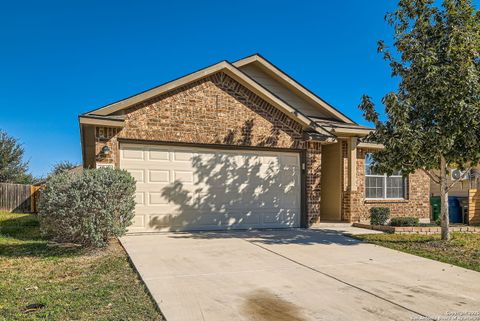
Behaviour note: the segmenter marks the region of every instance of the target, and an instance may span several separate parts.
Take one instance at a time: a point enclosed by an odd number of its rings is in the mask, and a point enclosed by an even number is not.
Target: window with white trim
[[[406,199],[407,182],[406,178],[399,171],[390,176],[381,173],[377,173],[372,169],[373,161],[372,154],[365,154],[365,197],[368,199]]]

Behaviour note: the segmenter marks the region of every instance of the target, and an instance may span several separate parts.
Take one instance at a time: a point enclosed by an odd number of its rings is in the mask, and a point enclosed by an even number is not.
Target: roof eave
[[[103,118],[93,117],[89,115],[80,115],[79,117],[79,121],[80,125],[91,125],[98,126],[113,127],[117,127],[122,128],[126,125],[124,120],[116,119],[107,119]]]
[[[291,118],[297,121],[306,128],[311,128],[323,135],[329,137],[336,137],[332,133],[316,123],[311,119],[304,115],[256,82],[247,75],[228,62],[224,61],[216,64],[175,80],[123,100],[89,112],[79,116],[80,123],[87,124],[98,124],[119,127],[123,127],[124,122],[117,120],[95,119],[94,116],[105,116],[111,114],[147,100],[208,76],[221,71],[252,90],[263,99],[275,106]]]
[[[225,60],[187,75],[153,88],[119,101],[88,112],[82,115],[108,115],[117,111],[127,108],[131,106],[169,91],[174,90],[174,89],[217,72],[225,68],[228,64]]]

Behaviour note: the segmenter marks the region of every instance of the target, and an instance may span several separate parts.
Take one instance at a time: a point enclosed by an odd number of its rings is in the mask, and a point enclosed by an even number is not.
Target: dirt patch
[[[293,304],[266,290],[257,290],[248,296],[243,308],[248,320],[257,321],[303,321],[307,320],[302,316],[301,308]]]

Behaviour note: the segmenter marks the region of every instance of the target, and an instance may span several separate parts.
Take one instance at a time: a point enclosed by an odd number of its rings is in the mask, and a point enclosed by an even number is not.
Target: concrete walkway
[[[168,321],[209,320],[253,320],[257,321],[328,320],[411,320],[416,317],[427,316],[443,316],[447,313],[480,310],[480,273],[402,253],[351,239],[334,230],[325,228],[316,230],[287,230],[219,233],[178,233],[122,237],[121,241],[157,303]]]
[[[320,223],[314,224],[309,228],[312,230],[323,230],[331,232],[336,232],[347,235],[351,235],[372,234],[383,234],[383,232],[381,231],[367,229],[355,227],[353,227],[351,223],[339,223],[335,222],[333,223]]]

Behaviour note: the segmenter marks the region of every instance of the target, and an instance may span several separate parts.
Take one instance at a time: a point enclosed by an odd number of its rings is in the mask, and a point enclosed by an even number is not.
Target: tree
[[[23,161],[24,152],[23,148],[14,137],[9,136],[5,131],[0,130],[0,182],[17,183],[30,183],[33,179],[32,175],[27,173],[28,167],[28,162]]]
[[[450,168],[467,169],[480,161],[480,12],[473,7],[471,0],[444,0],[439,7],[431,0],[400,0],[396,11],[386,15],[386,20],[394,30],[393,43],[396,50],[387,47],[383,41],[379,42],[378,50],[389,63],[394,77],[399,77],[400,81],[397,91],[389,93],[381,100],[385,106],[386,120],[382,120],[370,98],[364,94],[359,108],[363,110],[365,118],[375,124],[376,129],[370,138],[386,147],[374,155],[375,168],[389,174],[399,169],[406,175],[420,169],[441,186],[441,213],[442,239],[449,240],[448,192],[452,185],[448,185],[448,177]]]
[[[58,174],[72,169],[79,166],[69,161],[61,161],[54,165],[51,171],[48,176],[50,176]]]

